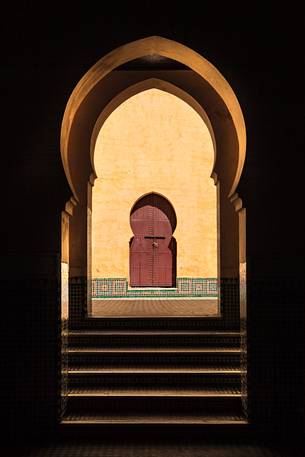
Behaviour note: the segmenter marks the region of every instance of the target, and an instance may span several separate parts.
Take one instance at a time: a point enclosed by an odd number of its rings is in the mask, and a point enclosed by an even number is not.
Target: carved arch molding
[[[88,218],[91,208],[91,187],[96,176],[93,161],[93,152],[97,135],[103,123],[114,109],[131,96],[150,88],[155,88],[169,92],[185,101],[200,115],[208,127],[213,140],[215,155],[212,177],[218,186],[219,264],[219,277],[238,277],[240,268],[241,256],[245,251],[245,224],[239,221],[246,219],[237,215],[243,211],[242,202],[236,191],[244,163],[246,151],[246,131],[244,119],[239,103],[230,85],[216,68],[208,61],[193,50],[177,42],[156,36],[152,36],[126,44],[112,51],[99,60],[82,78],[73,91],[67,104],[62,123],[61,136],[61,154],[65,173],[71,189],[72,197],[66,205],[65,215],[72,215],[69,225],[69,236],[65,236],[65,244],[69,243],[69,249],[63,249],[63,253],[69,251],[65,260],[70,263],[72,275],[90,277],[90,217]],[[116,71],[118,67],[134,59],[157,55],[178,61],[188,68],[188,70],[178,70]],[[73,238],[79,240],[74,243]]]

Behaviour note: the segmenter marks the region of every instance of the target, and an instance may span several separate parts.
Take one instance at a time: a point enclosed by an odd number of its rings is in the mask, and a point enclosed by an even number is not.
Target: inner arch
[[[90,180],[92,184],[97,176],[94,164],[94,154],[97,138],[104,123],[112,112],[128,99],[145,91],[156,89],[167,93],[179,98],[195,111],[201,118],[208,129],[213,143],[214,153],[214,161],[212,169],[212,177],[217,181],[217,176],[215,168],[217,157],[217,148],[215,135],[209,117],[201,105],[188,93],[179,87],[165,80],[153,77],[151,78],[145,79],[128,87],[116,95],[106,106],[100,114],[94,126],[91,138],[90,151],[90,158],[93,171]]]
[[[177,267],[177,277],[192,278],[217,278],[217,209],[216,188],[211,177],[214,161],[214,145],[210,131],[200,115],[190,106],[178,97],[163,90],[153,88],[139,93],[129,98],[119,105],[106,119],[97,135],[94,150],[94,163],[97,176],[93,188],[92,211],[92,278],[127,278],[129,270],[129,241],[133,235],[130,225],[130,210],[139,197],[153,192],[165,196],[175,209],[177,222],[175,233],[178,248]]]
[[[130,223],[133,233],[136,235],[141,233],[141,228],[136,226],[136,222],[138,218],[138,214],[141,209],[146,206],[156,208],[160,213],[161,218],[166,222],[166,227],[159,229],[160,233],[165,236],[170,234],[171,236],[174,232],[177,224],[177,220],[174,208],[167,198],[161,195],[154,192],[152,192],[139,198],[136,202],[132,208],[130,215]],[[152,234],[156,234],[155,233],[157,229],[152,225]],[[164,217],[161,215],[164,214]]]

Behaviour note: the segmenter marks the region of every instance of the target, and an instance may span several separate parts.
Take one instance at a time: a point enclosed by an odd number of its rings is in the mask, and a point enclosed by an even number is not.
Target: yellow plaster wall
[[[207,127],[200,116],[186,103],[176,96],[157,89],[149,89],[128,99],[112,112],[103,125],[98,135],[94,152],[94,163],[97,175],[93,190],[92,201],[92,277],[115,278],[129,278],[129,241],[133,234],[130,227],[130,212],[135,201],[145,194],[152,192],[159,193],[169,199],[175,209],[177,217],[177,225],[174,235],[177,241],[177,277],[217,277],[217,217],[216,188],[210,176],[213,167],[214,155],[212,140]]]

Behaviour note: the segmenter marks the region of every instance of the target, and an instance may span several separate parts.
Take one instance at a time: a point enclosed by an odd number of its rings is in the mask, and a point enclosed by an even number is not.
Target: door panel
[[[130,286],[151,286],[153,282],[153,248],[151,244],[151,240],[149,240],[139,236],[133,238],[130,251]]]
[[[159,239],[156,238],[154,242],[158,244],[153,250],[153,286],[172,286],[172,253],[168,246],[171,238]]]
[[[175,227],[175,216],[174,211],[170,204],[165,198],[156,194],[152,194],[144,197],[137,203],[131,213],[131,218],[130,223],[135,236],[132,239],[130,245],[130,285],[133,287],[168,287],[173,286],[175,281],[175,258],[173,258],[174,253],[171,247],[172,243],[172,234]]]

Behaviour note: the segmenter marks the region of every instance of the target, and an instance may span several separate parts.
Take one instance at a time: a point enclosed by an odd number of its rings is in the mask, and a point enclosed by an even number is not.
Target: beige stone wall
[[[94,161],[97,177],[93,190],[92,205],[92,277],[115,278],[113,277],[129,278],[129,241],[132,235],[129,221],[131,209],[136,200],[147,193],[156,192],[168,198],[175,209],[177,217],[177,225],[174,235],[177,241],[177,277],[217,277],[217,217],[216,188],[213,181],[210,177],[213,165],[214,155],[212,140],[207,127],[200,116],[186,103],[172,94],[156,89],[150,89],[133,96],[120,105],[107,119],[100,131],[95,146]]]

